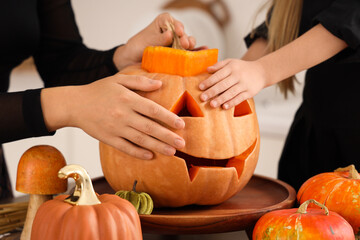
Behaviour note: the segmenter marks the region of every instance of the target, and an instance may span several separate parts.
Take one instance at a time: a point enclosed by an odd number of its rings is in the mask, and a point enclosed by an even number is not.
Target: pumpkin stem
[[[85,169],[78,165],[67,165],[59,170],[58,177],[62,179],[73,178],[76,184],[73,194],[64,200],[73,205],[92,205],[101,204],[100,200],[97,197],[95,192],[90,178],[88,174]]]
[[[335,172],[347,172],[348,170],[349,174],[349,179],[360,179],[360,175],[353,164],[352,164],[348,166],[343,168],[339,168],[334,171]]]
[[[326,215],[329,215],[329,211],[327,207],[324,205],[313,199],[310,199],[306,201],[302,204],[301,204],[296,213],[306,214],[307,213],[306,209],[307,210],[309,204],[312,203],[316,205],[317,205],[323,209],[324,209]]]
[[[138,181],[136,180],[135,179],[132,190],[134,192],[136,192],[136,186]]]
[[[175,33],[175,28],[173,23],[171,22],[166,22],[166,24],[167,28],[171,30],[173,34],[173,39],[172,48],[177,49],[185,50],[181,45],[179,36]]]

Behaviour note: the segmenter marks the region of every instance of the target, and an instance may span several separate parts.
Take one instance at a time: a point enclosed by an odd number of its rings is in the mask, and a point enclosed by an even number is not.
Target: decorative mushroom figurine
[[[26,218],[20,240],[30,240],[32,225],[37,210],[41,204],[48,200],[52,199],[52,195],[64,192],[67,190],[67,180],[58,178],[58,171],[67,164],[61,152],[54,147],[47,145],[38,145],[30,148],[23,153],[18,164],[16,186],[16,190],[20,192],[30,194],[28,209]]]

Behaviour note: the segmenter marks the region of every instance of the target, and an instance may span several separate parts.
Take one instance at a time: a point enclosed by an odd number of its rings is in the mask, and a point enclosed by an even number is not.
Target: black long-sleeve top
[[[37,69],[46,87],[66,85],[77,85],[89,83],[98,79],[114,74],[117,70],[112,60],[115,48],[107,51],[99,51],[87,48],[83,43],[76,24],[70,0],[1,0],[0,5],[0,111],[0,143],[31,137],[53,134],[46,129],[43,117],[40,101],[40,89],[27,90],[23,92],[7,93],[9,85],[9,78],[11,70],[30,56],[34,58]]]
[[[303,5],[299,35],[303,34],[315,25],[320,23],[330,32],[347,43],[348,47],[333,57],[322,63],[309,69],[306,74],[305,79],[305,85],[303,95],[303,107],[305,112],[310,116],[312,121],[319,126],[325,126],[339,128],[353,128],[360,129],[360,110],[359,106],[360,100],[360,15],[360,0],[324,0],[318,1],[308,0],[304,0]],[[254,37],[247,36],[245,40],[248,46],[258,37],[267,38],[267,28],[264,23],[256,29]]]

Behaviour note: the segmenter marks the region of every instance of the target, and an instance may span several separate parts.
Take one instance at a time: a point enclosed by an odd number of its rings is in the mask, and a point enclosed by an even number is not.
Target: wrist
[[[261,89],[271,86],[273,83],[274,85],[273,80],[271,74],[269,74],[269,67],[266,63],[266,61],[262,61],[260,57],[260,59],[251,62],[254,64],[256,73],[257,73],[257,77],[261,80],[261,85],[262,83]]]
[[[113,60],[114,64],[119,71],[126,67],[127,66],[134,64],[136,62],[129,56],[131,56],[131,52],[128,44],[126,44],[119,46],[115,51],[113,56]]]
[[[76,91],[75,86],[65,86],[67,87],[62,87],[46,88],[41,91],[41,103],[45,125],[49,131],[55,131],[61,128],[65,127],[72,126],[71,122],[73,109],[73,105],[77,100],[73,98],[76,96]]]

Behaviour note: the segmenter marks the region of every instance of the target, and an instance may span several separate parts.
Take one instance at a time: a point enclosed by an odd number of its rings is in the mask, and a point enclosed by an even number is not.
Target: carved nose
[[[199,106],[192,96],[186,91],[185,91],[170,110],[172,112],[182,117],[204,117],[204,115]]]

